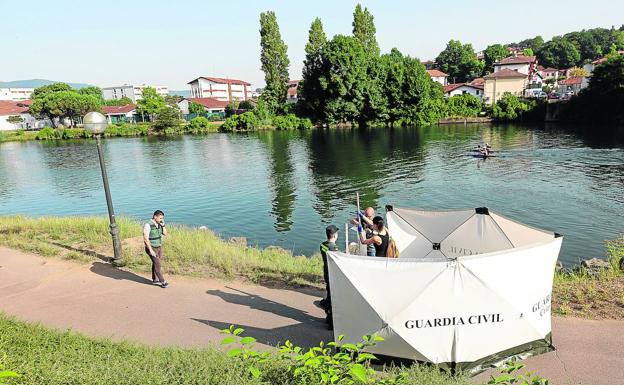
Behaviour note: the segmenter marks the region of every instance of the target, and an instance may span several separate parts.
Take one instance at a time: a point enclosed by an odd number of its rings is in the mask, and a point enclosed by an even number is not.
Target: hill
[[[26,79],[24,80],[4,81],[0,81],[0,88],[34,88],[60,82],[44,79]],[[73,88],[78,89],[88,87],[92,85],[82,83],[76,83],[64,82]]]

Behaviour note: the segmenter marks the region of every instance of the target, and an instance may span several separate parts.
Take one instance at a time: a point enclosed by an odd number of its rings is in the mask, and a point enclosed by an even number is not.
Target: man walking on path
[[[168,285],[164,278],[161,270],[162,250],[162,237],[168,235],[168,231],[165,227],[164,220],[164,213],[160,210],[156,210],[153,214],[152,219],[144,225],[143,232],[143,236],[146,252],[152,261],[152,278],[153,284],[166,288]]]
[[[329,225],[326,229],[326,234],[327,240],[321,243],[320,250],[323,261],[323,266],[324,278],[326,286],[326,297],[320,301],[321,307],[325,310],[326,316],[326,321],[330,329],[333,329],[333,324],[331,302],[330,288],[328,267],[327,254],[328,251],[338,251],[338,248],[336,244],[338,237],[338,228],[334,225]]]

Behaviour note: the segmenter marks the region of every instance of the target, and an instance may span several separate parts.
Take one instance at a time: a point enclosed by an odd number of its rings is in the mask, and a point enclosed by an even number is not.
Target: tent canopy
[[[514,355],[522,357],[552,349],[551,338],[550,300],[554,270],[562,239],[556,234],[524,225],[482,208],[452,211],[428,211],[388,207],[387,216],[388,228],[400,251],[400,259],[356,256],[331,251],[328,257],[335,335],[345,335],[345,341],[356,342],[364,335],[377,333],[386,340],[369,349],[373,353],[416,360],[475,372]]]

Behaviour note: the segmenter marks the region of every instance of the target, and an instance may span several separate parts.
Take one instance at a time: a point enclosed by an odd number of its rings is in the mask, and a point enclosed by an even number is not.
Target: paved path
[[[310,346],[333,337],[325,328],[322,311],[312,304],[323,294],[316,290],[272,289],[256,285],[172,276],[170,288],[163,289],[151,285],[151,281],[139,275],[114,268],[106,263],[95,261],[90,266],[41,257],[0,247],[0,311],[25,320],[38,321],[48,326],[64,329],[69,328],[88,335],[107,336],[117,340],[125,339],[160,345],[199,346],[222,340],[219,330],[233,324],[243,327],[262,344],[273,345],[288,339],[299,345]],[[624,384],[624,321],[591,321],[555,318],[553,326],[554,341],[559,351],[531,358],[525,361],[529,369],[551,379],[551,384]],[[487,372],[475,378],[476,382],[489,378]]]

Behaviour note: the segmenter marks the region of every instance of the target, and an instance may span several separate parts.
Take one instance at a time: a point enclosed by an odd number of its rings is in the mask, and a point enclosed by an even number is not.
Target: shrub
[[[158,110],[152,126],[157,131],[164,131],[168,128],[168,131],[177,131],[181,125],[180,112],[178,108],[169,106],[164,106]]]
[[[312,128],[312,122],[307,118],[300,118],[295,115],[291,113],[290,114],[277,116],[273,120],[273,125],[276,129],[281,130],[306,129]]]
[[[206,133],[214,130],[214,125],[205,117],[201,116],[195,118],[190,121],[187,127],[187,131],[194,134]]]
[[[476,117],[482,110],[482,104],[480,100],[476,97],[469,94],[453,95],[446,100],[446,115],[449,117]]]
[[[528,104],[523,101],[518,97],[510,93],[506,92],[501,99],[494,104],[492,108],[491,114],[493,119],[501,121],[507,121],[514,120],[521,116],[522,113],[529,110]]]
[[[105,130],[104,135],[110,137],[118,137],[139,136],[143,136],[147,135],[149,130],[149,126],[145,124],[118,123],[117,123],[109,126]]]
[[[38,140],[47,140],[60,139],[60,133],[56,130],[50,127],[45,127],[39,131],[36,135],[35,138]]]
[[[233,115],[227,118],[221,128],[225,131],[243,130],[246,131],[250,130],[254,130],[260,127],[260,121],[253,112],[246,112],[239,115]]]

